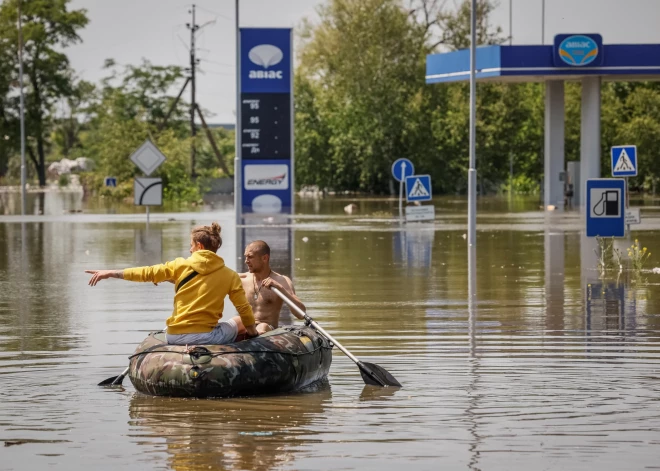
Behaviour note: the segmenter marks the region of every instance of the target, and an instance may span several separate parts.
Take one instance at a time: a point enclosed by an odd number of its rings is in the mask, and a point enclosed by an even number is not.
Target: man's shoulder
[[[290,284],[290,285],[294,285],[293,284],[291,280],[288,276],[272,271],[271,278],[275,279],[277,281],[284,281]]]

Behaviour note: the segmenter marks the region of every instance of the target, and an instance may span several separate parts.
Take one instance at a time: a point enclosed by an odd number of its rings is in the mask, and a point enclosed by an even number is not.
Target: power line
[[[198,6],[197,8],[202,11],[215,15],[218,17],[220,17],[229,21],[233,21],[233,18],[231,18],[221,13],[201,7]]]

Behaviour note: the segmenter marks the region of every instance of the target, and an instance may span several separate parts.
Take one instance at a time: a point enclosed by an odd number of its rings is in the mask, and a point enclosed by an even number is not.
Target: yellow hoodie
[[[123,273],[125,279],[130,281],[159,283],[166,281],[174,282],[176,290],[180,282],[194,271],[199,273],[175,292],[173,313],[167,320],[167,331],[171,334],[206,333],[214,329],[223,313],[225,296],[229,295],[231,301],[237,310],[245,326],[252,326],[255,322],[251,306],[248,302],[238,274],[225,266],[224,260],[214,252],[207,250],[198,250],[186,259],[180,258],[158,265],[125,269]]]

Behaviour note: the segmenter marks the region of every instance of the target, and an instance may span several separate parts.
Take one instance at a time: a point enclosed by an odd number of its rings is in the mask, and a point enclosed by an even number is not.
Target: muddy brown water
[[[0,470],[47,469],[305,470],[548,469],[646,469],[657,467],[660,444],[660,276],[652,273],[597,276],[592,242],[580,234],[581,222],[578,214],[544,216],[535,200],[484,200],[480,205],[476,268],[468,273],[464,204],[461,198],[436,199],[436,223],[401,226],[390,217],[397,205],[393,200],[359,200],[359,212],[347,216],[342,209],[350,200],[302,200],[294,223],[272,228],[272,221],[262,220],[259,228],[236,232],[230,204],[221,203],[180,212],[153,212],[148,230],[142,214],[131,215],[131,207],[114,209],[102,203],[47,195],[43,202],[31,200],[31,217],[0,215]],[[360,359],[384,366],[405,386],[398,390],[365,386],[355,365],[337,350],[327,382],[308,392],[264,397],[200,400],[156,398],[138,394],[126,378],[123,390],[97,388],[96,383],[123,370],[129,356],[148,332],[162,328],[171,308],[172,288],[110,280],[88,288],[86,268],[120,268],[186,256],[190,226],[214,220],[222,223],[225,242],[219,252],[230,266],[243,270],[236,239],[266,236],[277,252],[275,268],[292,274],[299,294],[316,320]],[[647,202],[642,213],[645,222],[632,233],[653,253],[648,268],[660,265],[660,220],[653,202]]]

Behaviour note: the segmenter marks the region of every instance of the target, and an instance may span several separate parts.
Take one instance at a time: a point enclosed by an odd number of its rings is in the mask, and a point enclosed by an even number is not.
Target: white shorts
[[[217,345],[228,344],[234,342],[238,333],[238,327],[236,323],[232,318],[228,320],[219,322],[217,326],[211,331],[207,333],[172,334],[166,334],[168,344],[177,345]]]

